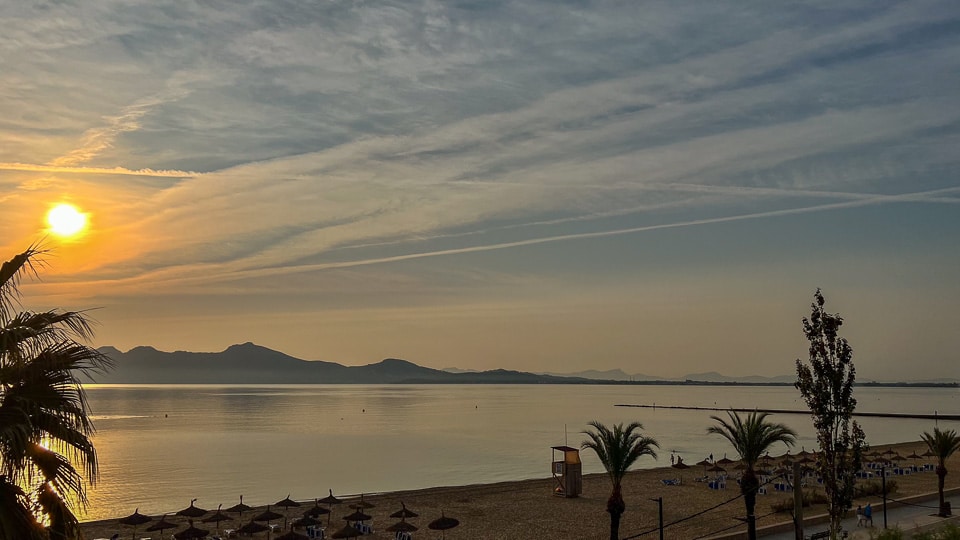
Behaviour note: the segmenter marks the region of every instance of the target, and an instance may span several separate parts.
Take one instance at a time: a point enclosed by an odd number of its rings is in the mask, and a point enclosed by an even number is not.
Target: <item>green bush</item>
[[[904,540],[904,535],[903,531],[896,527],[888,529],[879,531],[880,532],[871,532],[871,539],[878,540]]]
[[[883,491],[883,487],[880,481],[868,480],[863,482],[859,482],[854,489],[854,498],[860,498],[874,496],[881,497]],[[886,482],[887,495],[889,496],[897,491],[898,487],[896,480],[888,479]]]
[[[809,507],[814,504],[825,504],[829,502],[828,498],[822,491],[811,489],[802,491],[802,504],[804,508]],[[771,505],[772,510],[779,513],[789,512],[793,510],[794,506],[794,499],[792,498],[783,498]]]
[[[960,527],[954,524],[950,523],[938,530],[936,534],[929,537],[929,540],[960,540]],[[914,534],[914,539],[921,540],[925,540],[925,539]]]

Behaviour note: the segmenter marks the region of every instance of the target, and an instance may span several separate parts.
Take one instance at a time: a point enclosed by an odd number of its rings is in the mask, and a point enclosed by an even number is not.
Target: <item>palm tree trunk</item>
[[[936,470],[938,478],[939,509],[938,515],[941,517],[946,517],[950,514],[947,510],[944,496],[945,478],[947,471],[944,465],[939,465]]]
[[[740,487],[743,495],[746,508],[747,520],[747,530],[748,540],[756,540],[757,536],[755,518],[755,511],[756,499],[759,486],[759,481],[751,467],[746,469],[741,479]]]
[[[619,484],[615,484],[607,503],[607,512],[611,515],[610,534],[610,540],[619,540],[619,529],[621,517],[625,510],[625,503],[623,500],[621,487]]]

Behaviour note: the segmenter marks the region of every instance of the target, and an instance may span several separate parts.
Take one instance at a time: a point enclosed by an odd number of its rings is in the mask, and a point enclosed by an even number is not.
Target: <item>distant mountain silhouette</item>
[[[376,363],[360,366],[345,366],[334,362],[302,360],[250,342],[231,346],[222,352],[202,353],[184,351],[164,352],[148,346],[140,346],[124,352],[108,345],[97,350],[114,360],[114,368],[108,372],[94,375],[91,380],[98,383],[161,384],[441,384],[645,384],[653,385],[706,384],[791,385],[796,378],[792,375],[772,377],[754,376],[727,376],[714,372],[695,373],[673,379],[637,374],[630,375],[620,370],[590,370],[566,374],[525,372],[501,369],[476,371],[448,368],[441,370],[424,367],[405,360],[389,358]],[[883,386],[898,385],[958,386],[957,379],[939,379],[930,381],[897,383],[863,382],[858,384]]]
[[[547,376],[501,369],[479,372],[452,373],[420,366],[405,360],[389,358],[377,363],[361,366],[346,366],[331,362],[302,360],[271,349],[249,343],[234,345],[219,353],[202,353],[182,351],[165,352],[146,346],[135,347],[125,353],[113,347],[106,346],[98,350],[113,360],[115,368],[106,373],[94,375],[93,380],[98,383],[165,384],[323,384],[472,383],[529,384],[588,382],[584,379]]]

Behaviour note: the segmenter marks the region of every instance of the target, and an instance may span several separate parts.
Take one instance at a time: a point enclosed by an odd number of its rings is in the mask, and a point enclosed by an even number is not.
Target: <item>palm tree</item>
[[[751,412],[744,420],[734,411],[728,411],[729,422],[716,416],[710,418],[718,423],[707,428],[707,433],[721,435],[728,440],[740,456],[746,467],[741,479],[740,488],[744,498],[747,516],[748,538],[753,540],[757,538],[755,518],[754,512],[759,484],[754,468],[758,460],[777,442],[782,442],[791,447],[796,441],[796,433],[786,425],[765,421],[769,413]]]
[[[960,437],[954,429],[942,431],[939,428],[935,427],[932,434],[928,432],[924,432],[921,436],[923,440],[927,445],[930,451],[937,459],[938,463],[936,469],[936,473],[938,477],[939,509],[939,515],[942,517],[950,516],[951,512],[944,499],[944,491],[945,477],[948,472],[945,465],[946,460],[955,452],[960,448]]]
[[[659,448],[657,441],[638,432],[644,428],[639,422],[633,422],[625,427],[622,423],[614,425],[612,430],[598,421],[591,421],[588,425],[595,429],[581,432],[590,439],[582,441],[581,448],[594,450],[605,469],[612,483],[612,492],[607,502],[607,511],[611,516],[610,540],[617,540],[621,516],[625,510],[625,503],[622,497],[622,480],[632,465],[642,456],[647,455],[657,459],[655,448]]]
[[[94,429],[88,415],[89,410],[78,375],[106,369],[110,366],[109,360],[99,352],[79,342],[92,336],[90,323],[83,313],[57,310],[42,312],[19,311],[19,281],[24,274],[35,273],[43,264],[39,258],[44,252],[34,245],[0,266],[0,509],[0,540],[80,539],[79,522],[70,507],[86,504],[84,479],[78,467],[85,471],[87,482],[94,483],[98,473],[96,452],[90,438]]]

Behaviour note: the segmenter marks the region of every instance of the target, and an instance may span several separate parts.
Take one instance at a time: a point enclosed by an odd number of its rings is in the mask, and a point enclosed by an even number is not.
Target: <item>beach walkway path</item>
[[[935,509],[912,506],[899,506],[887,510],[887,522],[888,528],[898,527],[905,532],[912,531],[919,527],[943,522],[947,519],[938,517]],[[850,540],[861,540],[870,538],[870,528],[857,528],[856,517],[849,517],[842,522],[844,530],[851,531]],[[795,540],[794,530],[760,536],[766,540]],[[883,514],[882,509],[875,505],[873,519],[873,531],[878,532],[882,530],[883,524]],[[805,534],[809,535],[826,529],[828,525],[822,524],[805,526]],[[956,510],[960,504],[960,495],[945,497]],[[934,499],[928,502],[920,503],[926,506],[936,506],[938,502]]]

